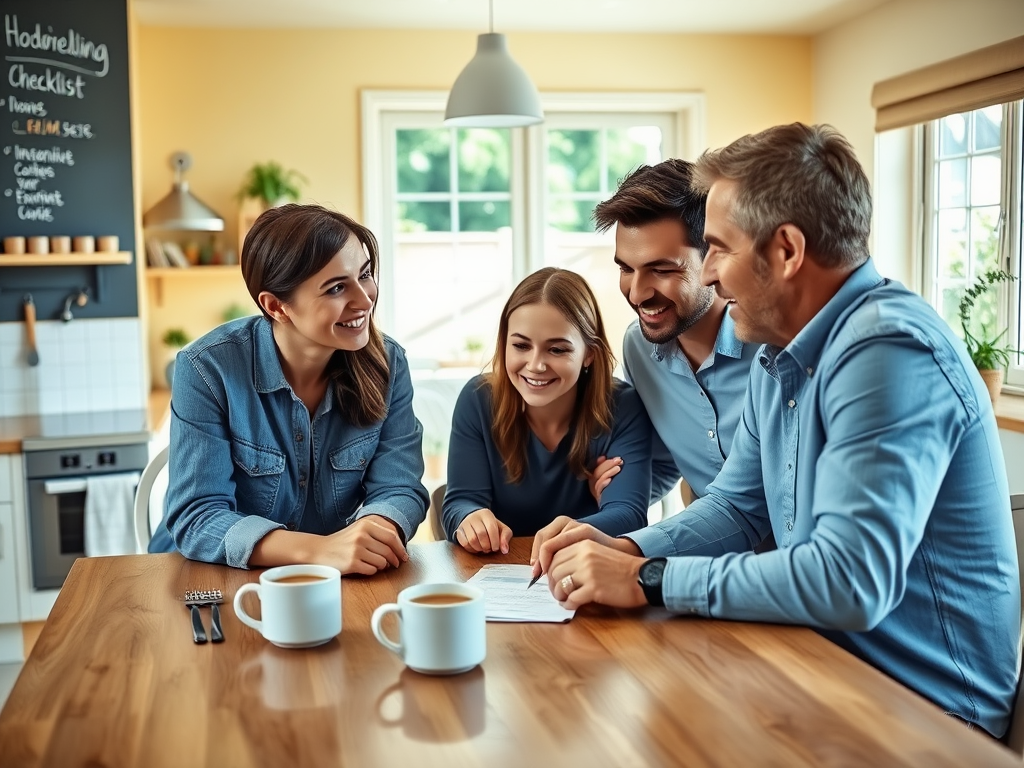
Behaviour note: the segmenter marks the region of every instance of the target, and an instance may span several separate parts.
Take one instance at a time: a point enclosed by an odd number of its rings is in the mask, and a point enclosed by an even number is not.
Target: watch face
[[[643,586],[660,586],[665,563],[664,559],[659,558],[646,561],[641,567],[639,574],[640,579]]]

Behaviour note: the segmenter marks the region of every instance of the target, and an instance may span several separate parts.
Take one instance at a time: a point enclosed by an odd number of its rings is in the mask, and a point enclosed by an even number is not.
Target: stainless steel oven
[[[144,470],[148,460],[148,444],[144,442],[96,445],[94,438],[86,440],[61,440],[65,447],[44,447],[25,451],[25,462],[33,583],[35,589],[61,588],[74,560],[85,554],[84,540],[86,481],[91,476]]]

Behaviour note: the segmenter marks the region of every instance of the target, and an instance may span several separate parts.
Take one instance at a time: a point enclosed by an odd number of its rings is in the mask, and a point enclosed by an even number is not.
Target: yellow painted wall
[[[362,218],[359,99],[361,89],[447,89],[475,51],[476,32],[457,31],[208,29],[139,26],[137,32],[137,82],[143,211],[169,192],[172,176],[167,160],[176,149],[190,152],[194,164],[187,176],[192,191],[228,220],[228,241],[235,247],[236,192],[248,167],[272,159],[309,177],[305,198]],[[631,91],[698,90],[706,95],[706,134],[709,146],[720,146],[741,135],[781,122],[809,121],[813,115],[812,38],[796,36],[753,36],[509,33],[510,50],[542,91]],[[169,292],[162,308],[150,307],[150,340],[170,325],[180,325],[195,335],[232,300],[252,306],[242,283],[219,277],[209,282],[190,281],[188,288]],[[152,366],[156,382],[162,356],[156,347]]]

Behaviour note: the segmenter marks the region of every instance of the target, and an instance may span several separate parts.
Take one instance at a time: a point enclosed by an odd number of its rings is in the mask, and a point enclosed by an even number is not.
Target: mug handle
[[[387,637],[381,626],[382,621],[385,615],[389,613],[394,612],[399,614],[399,621],[401,621],[400,607],[396,602],[379,606],[374,612],[371,619],[371,629],[376,638],[380,643],[400,657],[403,657],[403,649],[401,644],[395,642]]]
[[[254,629],[262,635],[262,621],[254,619],[247,614],[242,606],[241,599],[244,594],[248,592],[255,592],[261,601],[260,584],[250,582],[243,585],[236,591],[233,602],[233,605],[236,616],[245,624]]]

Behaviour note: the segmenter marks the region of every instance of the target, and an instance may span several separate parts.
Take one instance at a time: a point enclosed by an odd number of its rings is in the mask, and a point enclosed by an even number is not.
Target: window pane
[[[996,228],[999,212],[999,206],[975,209],[971,210],[971,256],[974,267],[974,274],[978,275],[992,269],[996,269],[999,263],[997,234]]]
[[[941,315],[955,332],[959,336],[963,336],[959,319],[958,304],[964,293],[965,289],[962,285],[960,286],[943,288],[941,292]]]
[[[967,173],[968,163],[967,159],[960,159],[939,162],[938,203],[940,208],[947,208],[963,206],[967,203],[966,197]]]
[[[952,209],[939,212],[937,225],[937,260],[938,274],[940,281],[950,278],[958,278],[963,279],[967,277],[967,217],[965,209]]]
[[[503,227],[511,226],[510,201],[466,201],[459,204],[459,232],[494,232]]]
[[[547,173],[548,187],[551,192],[592,191],[601,192],[600,156],[600,130],[566,130],[548,130],[548,166]]]
[[[398,217],[396,231],[401,232],[428,232],[451,231],[452,227],[450,203],[446,202],[428,202],[411,201],[397,203]]]
[[[970,205],[975,206],[996,205],[1000,202],[1001,186],[1001,161],[999,156],[994,154],[971,157],[971,196]]]
[[[583,200],[562,198],[549,199],[548,210],[548,226],[563,232],[594,232],[594,227],[591,218],[595,206],[601,201],[600,196]]]
[[[506,129],[462,129],[458,131],[459,192],[508,192],[510,171],[510,131]]]
[[[660,162],[662,137],[660,128],[653,126],[633,126],[627,129],[611,129],[606,132],[607,160],[607,176],[605,183],[605,190],[615,190],[622,179],[640,165]]]
[[[1001,147],[1001,141],[1002,105],[997,105],[978,110],[972,113],[974,122],[974,149],[978,151]]]
[[[967,125],[963,114],[957,114],[948,116],[939,121],[939,132],[940,136],[939,147],[939,153],[941,157],[966,153],[967,149]]]
[[[399,193],[432,192],[446,192],[450,190],[450,179],[449,158],[451,133],[449,129],[420,129],[416,130],[396,130],[396,150],[397,188]]]

